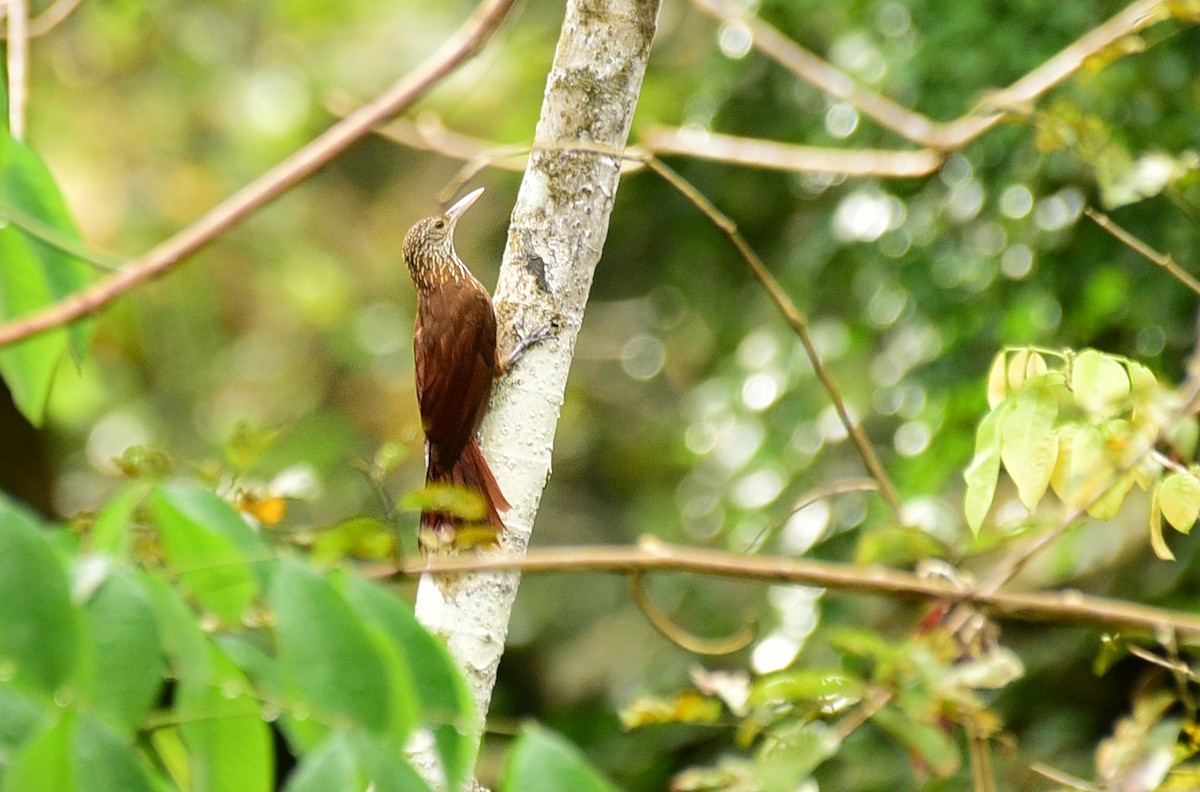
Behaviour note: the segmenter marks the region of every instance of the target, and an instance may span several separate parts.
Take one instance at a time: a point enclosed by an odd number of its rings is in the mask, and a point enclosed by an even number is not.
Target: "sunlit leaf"
[[[369,517],[355,517],[323,529],[316,533],[312,548],[312,556],[314,560],[326,563],[334,562],[349,558],[361,560],[393,560],[397,557],[398,551],[395,532],[382,521]]]
[[[1150,544],[1156,556],[1162,560],[1172,561],[1176,558],[1165,541],[1162,530],[1162,514],[1160,504],[1160,497],[1161,483],[1153,488],[1149,516]]]
[[[1190,473],[1175,472],[1165,477],[1158,489],[1158,505],[1168,523],[1178,531],[1185,534],[1189,533],[1200,513],[1200,480]]]
[[[1004,400],[1008,393],[1007,374],[1007,352],[1001,351],[992,362],[987,379],[987,397],[989,408],[993,410]]]
[[[1008,408],[1000,418],[1000,455],[1005,468],[1016,485],[1022,503],[1030,510],[1034,509],[1049,485],[1058,451],[1058,441],[1053,427],[1058,408],[1054,389],[1042,378],[1010,397]]]
[[[406,495],[400,500],[399,508],[409,511],[429,511],[453,515],[467,521],[479,521],[485,519],[487,512],[486,502],[480,493],[465,487],[441,484],[432,484]]]
[[[1089,348],[1075,356],[1072,367],[1071,380],[1076,403],[1089,412],[1105,417],[1111,417],[1129,397],[1131,386],[1129,375],[1122,363],[1110,356]]]
[[[0,320],[13,319],[41,309],[82,288],[91,277],[89,265],[78,258],[22,230],[16,222],[0,222],[0,311]],[[0,218],[27,217],[70,240],[77,240],[79,236],[52,175],[34,151],[5,132],[0,132]],[[18,408],[35,425],[41,423],[51,383],[68,349],[78,358],[82,356],[90,336],[89,324],[78,322],[66,328],[53,329],[0,349],[0,370]]]
[[[1000,446],[1000,434],[1001,418],[1008,408],[1002,407],[989,413],[982,420],[976,433],[975,454],[964,474],[966,489],[964,499],[964,512],[968,524],[974,534],[978,533],[991,507],[997,483],[1001,461]]]
[[[1078,507],[1090,503],[1099,493],[1101,488],[1114,483],[1115,471],[1108,459],[1100,431],[1092,425],[1070,424],[1059,429],[1058,434],[1059,449],[1051,481],[1055,494],[1067,505]]]

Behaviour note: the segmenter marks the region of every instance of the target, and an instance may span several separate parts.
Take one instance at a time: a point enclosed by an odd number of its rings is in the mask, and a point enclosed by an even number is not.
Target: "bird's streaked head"
[[[478,199],[484,191],[482,187],[466,195],[442,213],[420,220],[407,232],[403,246],[405,260],[414,280],[420,286],[432,280],[436,280],[439,273],[426,270],[462,266],[454,249],[454,231],[457,221]]]

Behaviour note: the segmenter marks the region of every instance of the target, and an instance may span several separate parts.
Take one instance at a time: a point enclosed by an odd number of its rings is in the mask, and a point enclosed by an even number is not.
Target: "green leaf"
[[[981,422],[976,434],[975,454],[970,465],[964,472],[966,487],[964,499],[964,513],[972,533],[977,535],[991,507],[997,483],[1001,460],[1000,451],[1000,417],[1008,411],[1003,407],[988,413]]]
[[[393,722],[394,683],[383,652],[360,617],[326,579],[297,560],[288,559],[281,562],[270,593],[270,601],[276,616],[276,635],[279,661],[287,684],[314,716],[334,727],[356,725],[378,732],[388,731]]]
[[[1049,485],[1058,450],[1058,442],[1053,427],[1058,408],[1054,390],[1044,378],[1039,378],[1009,398],[1009,408],[1000,419],[1001,460],[1017,487],[1021,502],[1030,510],[1035,508]]]
[[[75,775],[79,782],[78,789],[88,792],[155,792],[155,787],[133,744],[124,742],[111,732],[95,718],[83,716],[76,726],[72,748],[72,756]]]
[[[298,767],[288,779],[284,792],[362,792],[368,784],[358,769],[357,764],[345,735],[339,732],[331,735],[328,740],[316,749],[304,756]]]
[[[258,700],[244,674],[215,646],[210,645],[211,674],[204,677],[182,679],[179,683],[173,715],[180,723],[180,735],[188,751],[191,788],[205,792],[268,792],[274,788],[274,749],[269,725],[262,719]]]
[[[1131,386],[1129,374],[1123,364],[1111,356],[1089,349],[1078,354],[1073,361],[1071,380],[1076,402],[1084,410],[1102,417],[1111,417],[1123,406],[1129,397]]]
[[[474,727],[473,699],[445,645],[418,623],[409,606],[385,588],[358,577],[345,578],[345,597],[362,617],[383,631],[405,655],[413,689],[419,702],[421,719],[433,732],[451,789],[465,780],[472,766],[474,741],[471,732]]]
[[[431,788],[412,767],[403,759],[403,752],[395,749],[393,742],[386,742],[377,736],[358,731],[347,735],[358,764],[365,772],[369,779],[372,792],[431,792]],[[461,789],[460,783],[447,783],[447,789]]]
[[[561,737],[540,727],[525,727],[511,750],[506,762],[501,790],[505,792],[560,792],[565,789],[574,792],[615,792],[616,788],[589,765],[577,749]]]
[[[156,618],[148,597],[131,573],[118,569],[112,572],[83,606],[83,615],[91,640],[89,672],[84,683],[91,706],[118,733],[127,738],[135,734],[149,708],[155,703],[162,685],[165,669]]]
[[[194,615],[183,600],[179,591],[158,578],[143,573],[139,577],[144,589],[148,594],[154,611],[163,648],[175,677],[181,681],[191,679],[210,680],[212,664],[208,639],[201,630]]]
[[[97,514],[90,531],[91,546],[94,550],[126,560],[130,560],[132,539],[129,528],[133,513],[150,491],[146,484],[136,483],[121,490],[107,501]]]
[[[319,531],[313,543],[311,558],[322,563],[330,563],[349,558],[365,560],[390,560],[396,558],[398,553],[395,533],[382,521],[368,517],[355,517]]]
[[[857,699],[862,695],[862,682],[840,671],[829,669],[804,668],[774,673],[762,678],[754,684],[750,698],[752,704],[762,704],[773,701],[804,702],[819,702],[834,697]]]
[[[80,259],[24,231],[11,221],[0,228],[0,292],[0,321],[16,318],[45,307],[82,288],[90,278],[90,267]],[[55,182],[49,171],[32,149],[0,131],[0,217],[25,217],[69,239],[75,240],[79,237]],[[78,358],[83,355],[90,331],[85,323],[77,323],[68,328],[57,328],[0,349],[0,370],[20,411],[35,425],[41,424],[52,379],[69,347]]]
[[[265,546],[232,508],[211,493],[197,488],[175,486],[156,489],[149,499],[151,510],[159,527],[170,566],[178,573],[182,585],[204,607],[216,615],[226,624],[240,624],[259,591],[259,586],[249,567],[270,555]]]
[[[9,667],[14,674],[14,681],[51,695],[66,682],[75,667],[79,653],[80,627],[78,614],[71,601],[66,572],[42,530],[26,512],[0,495],[0,668]]]
[[[25,695],[7,685],[0,685],[0,756],[10,757],[36,733],[40,730],[51,711],[46,706],[44,702],[35,701],[34,697]],[[4,777],[0,773],[0,781]]]
[[[1189,473],[1175,472],[1165,477],[1158,490],[1158,504],[1168,523],[1178,531],[1185,534],[1189,533],[1200,513],[1200,480]]]
[[[484,520],[487,515],[486,502],[480,493],[467,487],[445,484],[432,484],[404,496],[399,503],[399,509],[416,512],[429,511],[453,515],[467,522]]]
[[[916,756],[938,776],[944,778],[950,776],[958,769],[961,759],[957,746],[951,735],[934,726],[913,720],[894,708],[885,707],[872,715],[871,722],[883,730]]]
[[[76,717],[72,710],[62,710],[58,718],[22,748],[10,761],[4,775],[3,792],[71,792],[77,788],[70,755]]]

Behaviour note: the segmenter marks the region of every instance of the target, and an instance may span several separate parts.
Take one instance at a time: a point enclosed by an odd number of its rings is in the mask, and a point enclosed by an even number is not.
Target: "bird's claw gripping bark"
[[[557,328],[552,324],[546,324],[533,333],[520,339],[514,348],[501,362],[501,374],[508,374],[524,355],[526,351],[535,345],[553,337]]]

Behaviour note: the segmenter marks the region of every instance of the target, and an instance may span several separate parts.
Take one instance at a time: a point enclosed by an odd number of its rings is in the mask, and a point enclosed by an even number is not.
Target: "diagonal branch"
[[[1166,0],[1139,0],[1088,32],[1006,88],[991,94],[986,100],[951,122],[938,122],[905,107],[859,83],[852,77],[798,44],[780,31],[731,0],[693,0],[701,10],[725,22],[737,21],[748,29],[757,48],[772,59],[822,91],[853,106],[860,112],[915,144],[945,151],[959,148],[995,126],[1011,111],[1020,111],[1077,71],[1087,59],[1118,41],[1166,17],[1160,11]]]
[[[797,335],[817,375],[829,396],[839,417],[869,474],[879,486],[880,493],[897,520],[903,522],[902,509],[897,491],[861,427],[850,414],[839,386],[821,359],[809,332],[807,319],[739,231],[735,223],[684,178],[659,160],[651,156],[646,159],[648,165],[687,198],[727,236],[787,323]]]
[[[448,74],[479,51],[502,21],[515,0],[483,0],[458,31],[420,65],[366,105],[335,124],[325,132],[186,227],[120,271],[40,311],[0,325],[0,347],[94,313],[132,289],[172,268],[327,164],[371,132],[378,124],[406,109]]]
[[[519,571],[523,573],[569,572],[589,571],[630,575],[652,571],[667,571],[755,581],[816,586],[849,593],[878,595],[909,600],[939,600],[972,604],[1000,617],[1021,621],[1067,623],[1128,630],[1155,636],[1170,631],[1191,642],[1200,641],[1200,615],[1087,594],[1072,590],[1041,592],[965,589],[949,581],[876,566],[861,566],[792,558],[740,554],[711,549],[675,546],[648,537],[635,546],[596,546],[535,549],[523,557],[464,557],[409,561],[393,571],[396,576],[415,577],[427,574],[444,575],[483,571]]]

